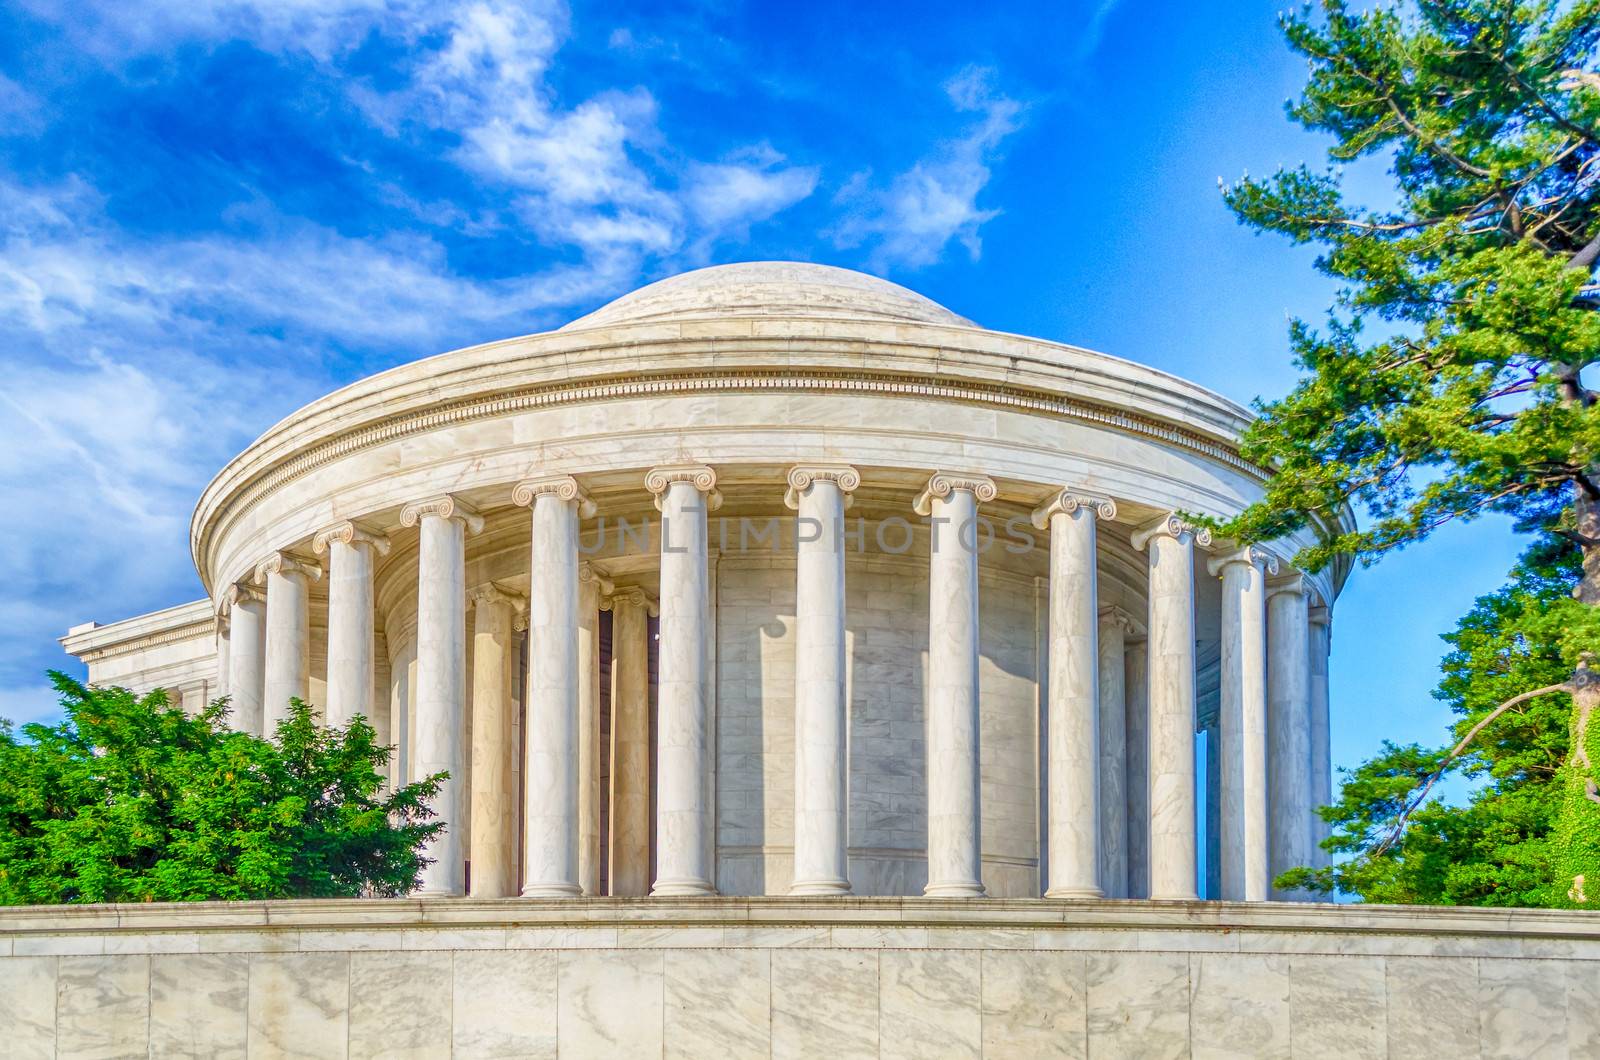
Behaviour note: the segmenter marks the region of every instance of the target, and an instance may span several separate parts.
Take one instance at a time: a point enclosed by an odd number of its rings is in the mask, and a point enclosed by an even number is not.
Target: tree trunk
[[[1555,833],[1555,843],[1558,891],[1565,887],[1565,899],[1576,907],[1600,908],[1600,793],[1595,765],[1600,761],[1600,725],[1592,724],[1600,701],[1600,674],[1592,670],[1593,657],[1586,653],[1572,678],[1571,742],[1562,783],[1563,801]],[[1573,594],[1580,603],[1592,607],[1600,606],[1600,518],[1600,506],[1580,488],[1574,508],[1575,529],[1583,540],[1582,577]]]

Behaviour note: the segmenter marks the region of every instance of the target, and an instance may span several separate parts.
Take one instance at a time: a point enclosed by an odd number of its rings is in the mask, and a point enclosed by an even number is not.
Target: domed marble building
[[[1591,1056],[1600,1051],[1600,924],[1583,912],[1314,905],[1270,890],[1275,872],[1319,858],[1313,806],[1327,802],[1329,613],[1347,570],[1295,571],[1290,560],[1312,537],[1248,547],[1213,539],[1194,519],[1224,519],[1260,497],[1268,474],[1236,451],[1247,410],[1157,370],[1053,342],[989,331],[891,282],[817,264],[755,263],[704,269],[647,286],[555,331],[446,353],[356,382],[280,422],[223,469],[198,500],[191,543],[207,599],[66,636],[94,682],[166,690],[190,709],[226,694],[237,727],[267,733],[298,695],[340,724],[362,714],[397,748],[394,780],[449,772],[437,809],[449,827],[412,898],[0,909],[0,1052],[31,1055],[706,1057]]]
[[[166,688],[188,706],[227,694],[240,728],[269,733],[292,695],[314,701],[334,724],[362,714],[396,747],[396,779],[450,772],[438,809],[448,825],[423,895],[865,895],[1267,898],[1271,874],[1318,857],[1315,806],[1329,801],[1327,625],[1344,570],[1306,574],[1286,563],[1306,539],[1240,549],[1187,522],[1193,514],[1226,518],[1261,496],[1266,473],[1236,452],[1247,410],[1170,374],[1066,345],[989,331],[885,279],[820,265],[774,262],[711,267],[650,284],[550,333],[476,346],[392,369],[331,394],[279,423],[223,469],[202,495],[192,523],[192,551],[209,599],[66,637],[95,682]]]

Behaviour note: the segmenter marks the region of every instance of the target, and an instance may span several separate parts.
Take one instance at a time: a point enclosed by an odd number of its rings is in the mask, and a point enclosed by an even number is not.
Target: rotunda
[[[1194,519],[1229,517],[1260,497],[1270,472],[1241,458],[1236,443],[1251,414],[1208,390],[1143,365],[1044,340],[990,331],[911,291],[873,276],[813,264],[770,262],[709,267],[651,284],[551,332],[448,352],[358,381],[288,416],[222,469],[200,497],[190,536],[207,600],[111,625],[76,627],[64,641],[97,682],[168,688],[190,706],[226,694],[239,728],[269,733],[294,695],[315,703],[335,725],[364,715],[395,748],[394,781],[449,772],[436,808],[448,828],[430,853],[422,895],[504,897],[745,895],[1268,899],[1274,873],[1319,859],[1317,806],[1330,801],[1327,665],[1330,610],[1346,571],[1297,572],[1288,561],[1318,530],[1262,548],[1214,540]]]

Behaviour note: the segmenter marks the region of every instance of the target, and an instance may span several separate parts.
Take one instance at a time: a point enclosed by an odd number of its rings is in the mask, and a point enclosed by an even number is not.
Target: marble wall
[[[8,1057],[237,1056],[372,1057],[1084,1057],[1588,1057],[1600,1049],[1600,928],[1576,915],[1504,910],[1414,910],[1300,906],[1292,916],[1249,906],[1103,903],[871,901],[829,904],[721,899],[706,903],[328,902],[0,911],[0,1054]]]

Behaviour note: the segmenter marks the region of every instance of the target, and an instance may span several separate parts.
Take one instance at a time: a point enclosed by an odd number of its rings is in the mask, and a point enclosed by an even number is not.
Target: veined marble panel
[[[1191,1056],[1197,1060],[1223,1060],[1227,1058],[1257,1058],[1261,1060],[1287,1060],[1291,1053],[1291,1015],[1290,960],[1284,955],[1201,953],[1190,957],[1190,986]]]
[[[971,950],[883,950],[879,957],[879,1057],[912,1060],[937,1057],[955,1060],[980,1057],[982,1048],[981,954]]]
[[[823,1056],[832,1060],[874,1060],[879,1056],[878,981],[878,953],[871,951],[794,949],[771,952],[772,997],[772,1060],[801,1060]]]
[[[43,1060],[54,1056],[56,1051],[56,1006],[58,986],[58,958],[54,956],[18,956],[0,959],[0,1029],[0,1047],[11,1060]]]
[[[557,954],[552,950],[465,951],[454,955],[452,1025],[454,1056],[464,1058],[555,1058],[557,1054]]]
[[[705,1057],[763,1057],[769,1055],[771,1044],[771,994],[770,949],[734,949],[730,950],[672,950],[665,956],[665,1057],[698,1060]]]
[[[161,954],[150,957],[149,1053],[152,1057],[243,1058],[246,1054],[248,1033],[249,957],[244,954]]]
[[[1384,958],[1375,956],[1301,955],[1290,955],[1291,1027],[1292,1051],[1300,1055],[1315,1054],[1332,1060],[1377,1060],[1386,1056],[1386,1006]]]
[[[340,1058],[347,1057],[350,954],[341,952],[320,953],[259,953],[250,956],[248,1039],[248,1054],[293,1058]]]
[[[1568,1051],[1567,1021],[1569,1006],[1565,962],[1555,960],[1482,958],[1478,960],[1478,986],[1477,1007],[1482,1055],[1486,1058],[1560,1057]],[[1600,1007],[1600,997],[1590,997],[1586,1004],[1591,1011]]]
[[[1390,1056],[1479,1056],[1479,1030],[1477,958],[1389,957],[1385,959],[1387,1003],[1387,1034]]]
[[[349,956],[349,1056],[354,1060],[369,1058],[430,1058],[450,1053],[452,993],[444,988],[453,975],[451,951],[405,951],[397,952],[354,951]]]
[[[566,1055],[608,1057],[660,1056],[663,1046],[663,986],[665,955],[661,950],[638,949],[605,951],[563,951],[558,958],[558,1018],[559,1052]]]
[[[94,1060],[146,1055],[148,1047],[148,1023],[150,1004],[150,957],[143,955],[118,956],[69,956],[60,958],[56,1007],[56,1053],[60,1056]]]
[[[1090,1055],[1137,1056],[1151,1060],[1170,1057],[1176,1060],[1189,1057],[1190,1029],[1190,959],[1187,953],[1153,952],[1091,953],[1087,955],[1088,1038]]]
[[[1020,1057],[1080,1060],[1088,1056],[1087,1017],[1086,957],[1082,952],[1054,951],[1000,950],[982,952],[983,1055],[990,1057]]]

